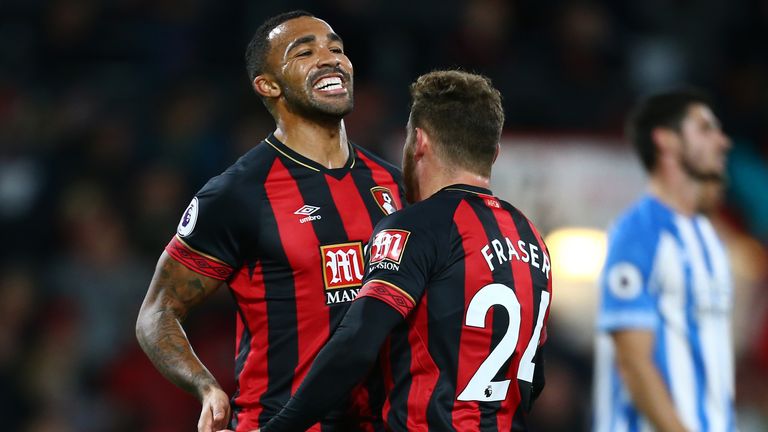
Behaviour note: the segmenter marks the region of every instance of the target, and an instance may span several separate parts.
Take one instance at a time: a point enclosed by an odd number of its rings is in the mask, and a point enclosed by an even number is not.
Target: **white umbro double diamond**
[[[312,214],[321,208],[319,207],[307,205],[305,205],[300,208],[293,213],[297,215],[307,216]]]
[[[317,215],[313,215],[316,211],[320,209],[320,207],[307,205],[305,205],[300,208],[293,213],[297,215],[305,216],[298,220],[302,224],[313,221],[322,219],[322,216],[318,214]]]

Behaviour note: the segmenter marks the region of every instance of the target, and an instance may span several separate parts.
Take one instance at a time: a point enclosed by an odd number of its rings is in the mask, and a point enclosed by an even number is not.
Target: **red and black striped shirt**
[[[336,327],[360,288],[364,273],[363,250],[373,228],[384,216],[403,207],[400,171],[351,143],[350,157],[343,168],[329,169],[295,152],[271,135],[219,176],[212,179],[198,192],[182,218],[177,234],[165,249],[171,256],[195,272],[227,282],[238,304],[236,367],[237,392],[232,398],[233,410],[232,427],[238,431],[258,429],[277,412],[295,391],[316,355]],[[324,431],[348,428],[342,423],[349,418],[341,409],[310,430]],[[376,406],[376,400],[366,401],[367,391],[364,387],[351,396],[346,409],[353,409],[352,405]],[[364,412],[366,407],[355,406],[355,410]]]
[[[385,424],[392,431],[498,431],[525,430],[525,418],[533,387],[536,354],[546,338],[546,325],[552,289],[551,266],[547,249],[535,227],[519,210],[495,197],[488,190],[464,185],[455,185],[443,189],[428,199],[385,219],[377,225],[369,246],[368,273],[358,299],[369,297],[385,302],[401,314],[405,320],[395,327],[382,352],[387,399],[383,411]]]

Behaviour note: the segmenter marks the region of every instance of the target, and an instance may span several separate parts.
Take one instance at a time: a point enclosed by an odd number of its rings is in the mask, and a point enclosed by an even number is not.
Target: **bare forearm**
[[[678,414],[665,382],[653,360],[653,353],[655,338],[653,331],[643,330],[623,330],[613,334],[619,371],[626,385],[634,404],[638,409],[652,424],[657,431],[664,432],[687,432]]]
[[[183,329],[181,323],[189,311],[217,289],[221,282],[199,275],[186,268],[163,253],[161,256],[149,289],[138,316],[136,327],[137,338],[142,348],[159,371],[172,382],[181,388],[195,395],[201,400],[206,393],[213,388],[220,388],[219,384],[195,354]]]
[[[656,367],[651,362],[635,362],[621,368],[621,372],[630,394],[636,406],[651,422],[658,432],[688,432],[680,420],[665,384]]]
[[[161,309],[142,314],[137,323],[137,338],[142,348],[155,366],[164,376],[179,387],[201,399],[204,393],[212,387],[220,388],[219,384],[195,354],[183,329],[179,319],[172,311]]]

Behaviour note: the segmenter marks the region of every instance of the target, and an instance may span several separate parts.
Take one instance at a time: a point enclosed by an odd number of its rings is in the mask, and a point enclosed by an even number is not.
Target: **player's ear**
[[[494,156],[493,157],[492,164],[495,163],[498,157],[500,150],[500,145],[497,143],[495,150]]]
[[[282,91],[279,85],[270,75],[266,74],[256,76],[253,80],[252,85],[256,93],[264,97],[271,98],[276,98],[281,95]]]
[[[674,130],[664,127],[657,127],[651,130],[651,136],[653,143],[657,148],[660,156],[671,154],[677,154],[679,145],[679,136]]]
[[[414,144],[414,159],[417,160],[421,159],[428,151],[431,151],[432,144],[428,133],[424,129],[416,127],[415,132],[416,136]]]

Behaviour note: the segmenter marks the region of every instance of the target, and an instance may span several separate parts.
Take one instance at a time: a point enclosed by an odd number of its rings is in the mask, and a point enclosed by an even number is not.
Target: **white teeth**
[[[327,77],[329,78],[324,78],[319,81],[315,84],[314,88],[320,90],[331,90],[338,89],[342,87],[342,82],[341,78],[337,77]]]

